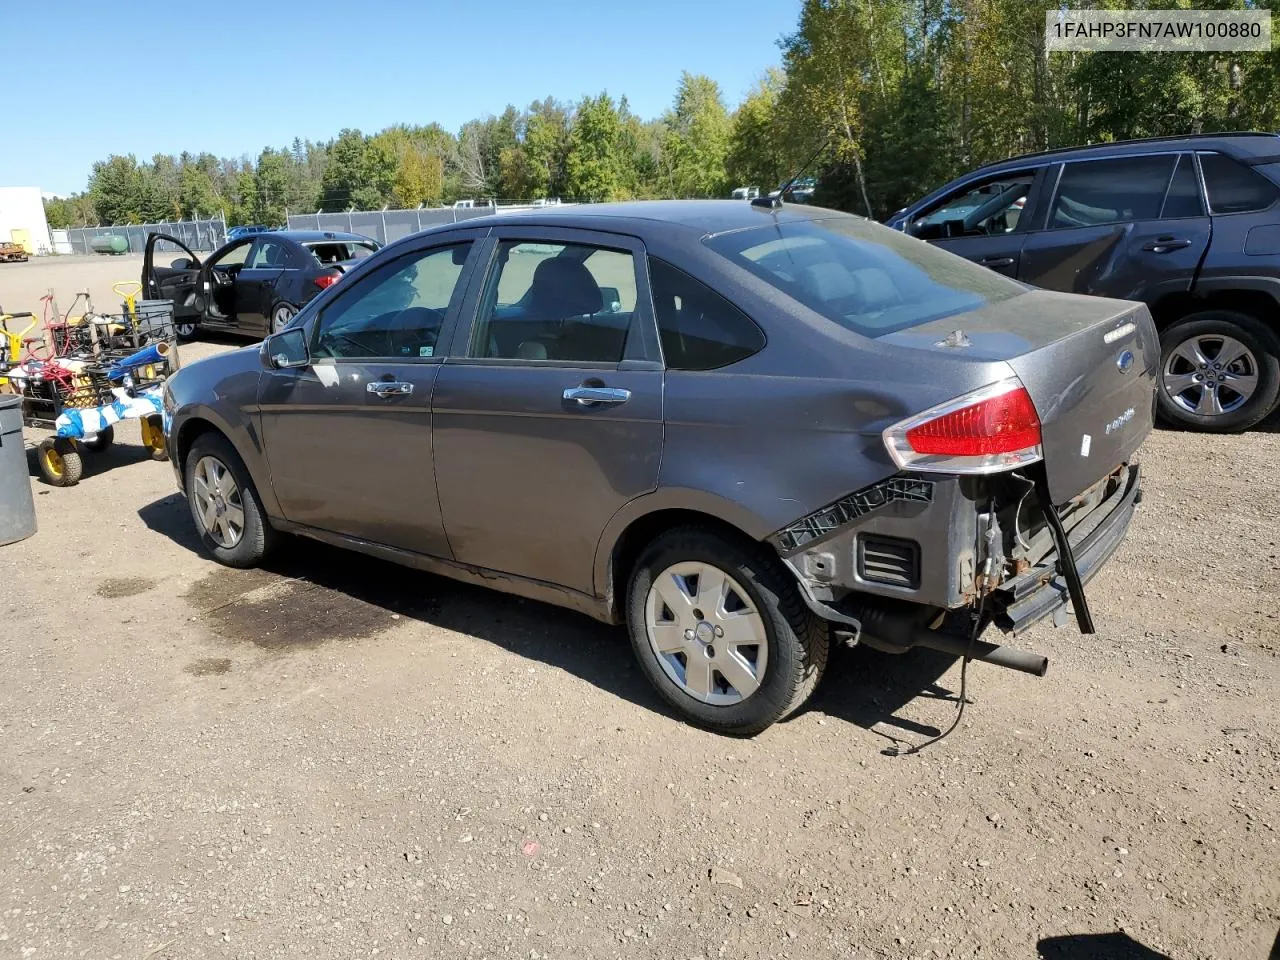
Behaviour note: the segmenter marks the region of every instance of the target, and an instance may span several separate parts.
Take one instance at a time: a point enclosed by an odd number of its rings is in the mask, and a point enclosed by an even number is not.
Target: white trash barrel
[[[25,539],[33,535],[37,529],[35,509],[23,436],[22,399],[16,395],[0,394],[0,546]]]

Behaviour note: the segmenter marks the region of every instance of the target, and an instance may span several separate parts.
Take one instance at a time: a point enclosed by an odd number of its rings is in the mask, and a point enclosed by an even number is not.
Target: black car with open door
[[[179,240],[164,234],[150,234],[146,245],[142,278],[145,298],[174,300],[176,329],[181,339],[193,338],[201,327],[260,338],[286,327],[300,308],[324,289],[336,283],[357,262],[377,251],[381,245],[371,238],[347,233],[312,231],[275,231],[232,240],[210,255],[204,262]]]

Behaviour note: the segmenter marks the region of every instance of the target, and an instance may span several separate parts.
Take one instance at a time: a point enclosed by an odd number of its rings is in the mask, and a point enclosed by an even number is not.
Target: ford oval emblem
[[[1117,357],[1116,364],[1121,373],[1127,373],[1132,366],[1135,358],[1133,353],[1129,350],[1125,350]]]

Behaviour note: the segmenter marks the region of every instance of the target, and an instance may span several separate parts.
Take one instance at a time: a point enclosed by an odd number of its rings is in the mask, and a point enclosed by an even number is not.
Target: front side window
[[[224,267],[235,266],[243,266],[246,262],[252,246],[252,241],[247,241],[229,251],[215,262],[216,266]]]
[[[318,319],[313,356],[348,359],[369,358],[425,358],[435,356],[441,327],[457,289],[471,244],[466,242],[398,257],[369,274],[324,310]]]
[[[663,260],[649,257],[650,281],[665,365],[670,370],[707,371],[733,364],[754,354],[765,346],[765,336],[756,324],[727,300],[704,284]]]
[[[815,312],[861,335],[873,337],[967,311],[1021,294],[1025,288],[1019,283],[951,253],[872,222],[849,216],[807,221],[785,221],[710,237],[705,242],[715,251]]]
[[[923,239],[944,239],[953,237],[998,235],[1014,231],[1017,227],[1034,178],[1033,173],[1025,173],[983,183],[947,200],[941,205],[913,223],[910,233]]]
[[[1063,167],[1048,224],[1049,229],[1065,229],[1158,219],[1174,169],[1176,155],[1156,155],[1072,162]]]
[[[1277,198],[1278,190],[1270,181],[1231,158],[1217,153],[1201,153],[1200,158],[1211,213],[1226,214],[1261,210],[1271,206]]]
[[[499,244],[496,263],[486,285],[469,356],[481,358],[610,363],[621,362],[637,301],[634,259],[631,252],[583,244],[546,243],[509,239]]]

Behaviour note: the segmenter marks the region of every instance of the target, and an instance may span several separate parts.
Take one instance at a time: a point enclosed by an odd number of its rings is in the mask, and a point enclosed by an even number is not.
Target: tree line
[[[445,204],[464,198],[608,200],[667,197],[723,197],[739,185],[775,189],[817,151],[815,202],[880,218],[975,165],[1030,151],[1091,142],[1231,129],[1275,129],[1280,111],[1280,53],[1049,53],[1044,46],[1044,8],[1018,0],[805,0],[793,32],[780,39],[781,67],[769,70],[732,111],[715,80],[685,72],[669,107],[660,117],[644,120],[606,92],[568,104],[549,98],[466,123],[456,134],[435,123],[394,126],[370,135],[348,128],[326,143],[295,139],[287,148],[266,147],[256,159],[199,155],[112,156],[93,165],[85,193],[46,202],[51,226],[161,221],[225,214],[228,223],[284,224],[285,213]],[[1199,6],[1244,7],[1243,0],[1202,0]],[[1167,7],[1170,2],[1130,0],[1128,8]],[[1278,0],[1251,0],[1249,7],[1270,9]]]

